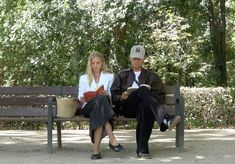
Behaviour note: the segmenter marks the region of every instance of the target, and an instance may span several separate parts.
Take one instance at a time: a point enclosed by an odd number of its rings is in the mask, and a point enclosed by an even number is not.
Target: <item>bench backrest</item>
[[[165,99],[165,104],[176,104],[176,99],[180,97],[180,89],[178,85],[173,85],[171,86],[165,86],[165,94],[166,92]],[[78,91],[78,87],[62,86],[61,89],[61,95],[66,95],[74,97],[77,97]]]
[[[0,108],[1,108],[0,112],[0,116],[9,115],[9,112],[4,112],[6,111],[1,109],[12,107],[11,108],[15,107],[19,108],[23,106],[28,106],[32,108],[45,108],[48,104],[48,97],[65,96],[77,98],[78,88],[79,87],[63,86],[47,86],[33,87],[27,86],[29,87],[0,87]],[[180,89],[178,85],[173,85],[175,86],[166,86],[166,91],[164,107],[169,113],[175,115],[177,111],[176,111],[178,103],[177,101],[180,99]],[[32,112],[21,110],[22,114],[20,115],[24,116],[27,115],[25,116],[35,115],[36,110]],[[15,115],[13,111],[11,111],[10,114]],[[46,115],[46,111],[43,113]]]
[[[34,116],[47,116],[48,113],[47,110],[49,98],[52,97],[68,95],[75,97],[77,93],[77,89],[75,92],[76,87],[69,87],[55,86],[37,87],[33,87],[29,86],[25,87],[19,86],[21,87],[0,87],[0,117],[12,117],[16,116],[19,117],[23,116],[27,117]],[[54,116],[56,112],[53,112]]]
[[[164,107],[168,112],[169,113],[173,115],[179,114],[180,111],[176,111],[181,108],[179,106],[179,101],[181,98],[180,89],[179,85],[173,85],[171,86],[165,86],[165,100],[163,105]],[[69,87],[65,86],[63,87],[62,88],[62,95],[65,95],[73,97],[77,97],[78,89],[78,87]]]
[[[63,86],[61,87],[61,91],[60,95],[63,96],[68,96],[76,98],[79,96],[77,96],[78,94],[78,87],[74,86]]]
[[[174,85],[172,86],[166,86],[165,97],[165,103],[163,105],[165,109],[166,110],[167,110],[169,114],[176,115],[176,114],[180,114],[184,111],[181,111],[182,109],[181,105],[183,105],[179,102],[181,102],[183,98],[180,92],[180,86],[178,85]]]

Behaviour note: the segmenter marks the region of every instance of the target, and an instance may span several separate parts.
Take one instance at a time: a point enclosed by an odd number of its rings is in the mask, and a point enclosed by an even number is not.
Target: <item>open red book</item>
[[[99,94],[104,92],[104,85],[100,85],[102,86],[98,86],[95,91],[88,91],[83,94],[84,98],[86,102],[90,100],[98,95],[99,95]]]

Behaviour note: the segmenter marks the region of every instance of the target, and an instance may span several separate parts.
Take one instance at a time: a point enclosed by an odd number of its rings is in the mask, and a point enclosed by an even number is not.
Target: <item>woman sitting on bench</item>
[[[106,72],[106,66],[105,61],[103,55],[99,52],[93,51],[88,58],[86,73],[80,77],[78,91],[78,97],[82,105],[82,112],[84,116],[90,118],[90,134],[91,140],[93,144],[93,153],[91,157],[92,160],[101,159],[100,148],[101,139],[107,135],[109,136],[109,146],[113,151],[118,152],[124,149],[118,142],[114,136],[111,121],[114,117],[114,113],[113,109],[111,105],[110,90],[111,85],[113,81],[113,74]],[[97,94],[96,90],[98,86],[103,86],[99,88],[104,89],[98,92]]]

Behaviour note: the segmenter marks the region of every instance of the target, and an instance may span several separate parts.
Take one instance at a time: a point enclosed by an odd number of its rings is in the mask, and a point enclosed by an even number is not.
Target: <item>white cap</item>
[[[133,58],[137,58],[144,59],[145,55],[145,48],[141,45],[134,45],[131,49],[130,53],[130,57]]]

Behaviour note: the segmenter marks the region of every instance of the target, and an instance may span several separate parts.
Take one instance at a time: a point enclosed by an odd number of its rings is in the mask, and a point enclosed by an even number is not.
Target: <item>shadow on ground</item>
[[[73,163],[126,163],[172,163],[176,164],[205,163],[213,163],[218,164],[222,163],[231,164],[235,162],[235,129],[196,129],[194,130],[185,130],[185,148],[183,153],[178,153],[175,147],[175,131],[171,131],[162,133],[158,130],[153,130],[149,144],[149,149],[153,159],[147,160],[141,160],[136,157],[135,131],[133,130],[119,130],[114,132],[118,140],[122,143],[125,148],[125,151],[120,153],[112,152],[108,147],[108,138],[106,137],[102,142],[102,160],[96,161],[91,161],[90,156],[92,152],[92,145],[88,134],[88,130],[66,130],[62,131],[63,148],[58,149],[56,143],[56,131],[53,132],[53,142],[54,154],[47,154],[47,147],[46,131],[0,131],[0,157],[1,159],[0,164],[3,163],[14,164],[12,163],[27,164],[52,163],[56,164]]]

